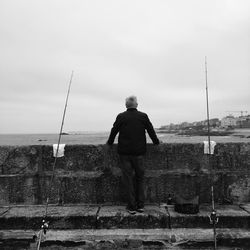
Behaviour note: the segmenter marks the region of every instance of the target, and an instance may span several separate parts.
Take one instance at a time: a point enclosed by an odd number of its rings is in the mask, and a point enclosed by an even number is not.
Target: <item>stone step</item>
[[[219,219],[216,227],[221,228],[250,228],[250,206],[243,207],[238,205],[220,205],[215,207],[218,218]],[[171,228],[190,228],[194,227],[205,228],[210,228],[211,226],[209,217],[211,213],[211,206],[201,205],[199,213],[195,214],[184,214],[178,213],[174,211],[174,206],[168,206],[168,211],[170,220],[169,225],[170,223]]]
[[[58,229],[62,230],[71,229],[136,229],[169,228],[201,228],[208,229],[212,227],[209,221],[209,216],[211,212],[211,207],[204,205],[200,206],[200,212],[196,214],[183,214],[175,212],[173,206],[167,206],[163,204],[161,205],[146,205],[144,213],[136,213],[136,215],[132,215],[127,212],[124,206],[106,206],[84,205],[74,205],[56,206],[48,205],[47,219],[49,222],[49,229]],[[42,219],[44,218],[45,206],[30,206],[22,206],[0,207],[0,230],[16,230],[18,229],[27,230],[31,229],[36,230],[40,230]],[[236,205],[220,206],[216,206],[217,214],[219,218],[217,228],[233,228],[250,229],[250,206],[247,204],[240,206]]]
[[[47,249],[79,249],[80,246],[83,249],[176,249],[213,249],[214,234],[212,229],[191,228],[193,229],[180,229],[115,229],[65,230],[48,230],[45,236],[42,236],[41,247]],[[36,249],[37,241],[39,235],[39,231],[29,230],[0,230],[0,246],[12,246],[12,249]],[[230,249],[223,247],[228,246],[247,247],[250,243],[250,230],[231,228],[224,228],[222,229],[217,229],[217,241],[218,249]],[[247,248],[239,248],[242,249],[249,249]]]

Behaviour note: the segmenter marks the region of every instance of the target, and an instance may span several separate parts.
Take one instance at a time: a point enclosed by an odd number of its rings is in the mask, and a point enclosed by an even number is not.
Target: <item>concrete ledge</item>
[[[107,229],[87,230],[48,230],[46,235],[43,241],[72,241],[72,242],[110,240],[121,239],[130,239],[153,240],[163,240],[173,242],[177,242],[189,240],[190,241],[205,242],[209,242],[213,241],[213,229],[203,229],[199,228],[189,229],[156,229],[113,229],[105,230]],[[32,241],[37,235],[39,231],[31,230],[0,230],[0,240],[21,239],[28,240]],[[250,230],[231,228],[226,228],[222,229],[217,229],[217,239],[223,238],[234,239],[236,238],[241,239],[245,238],[250,240]]]
[[[154,205],[150,205],[145,207],[144,213],[138,213],[135,215],[130,215],[124,208],[124,206],[114,206],[116,207],[105,206],[101,207],[97,219],[97,227],[102,229],[119,228],[169,228],[169,217],[167,213],[165,208]]]
[[[102,206],[104,207],[94,206],[75,205],[73,206],[48,206],[47,219],[49,222],[49,229],[77,229],[116,228],[165,228],[169,227],[169,218],[165,209],[158,206],[146,206],[144,213],[133,215],[130,214],[126,211],[125,206]],[[40,206],[26,206],[4,207],[0,208],[0,229],[38,229],[41,227],[41,223],[44,217],[45,210],[45,206],[38,205]]]
[[[131,215],[125,210],[125,206],[88,206],[84,205],[60,206],[54,206],[50,205],[48,208],[47,219],[49,222],[49,229],[59,229],[63,230],[70,229],[129,229],[172,228],[211,228],[208,217],[211,212],[211,207],[204,205],[200,207],[200,213],[192,215],[183,214],[175,212],[173,206],[166,207],[154,205],[146,205],[144,213],[138,213],[135,215]],[[4,207],[0,207],[0,230],[7,229],[20,229],[24,230],[33,229],[39,229],[41,226],[41,222],[44,216],[45,206],[26,206]],[[217,213],[220,218],[216,228],[241,228],[250,229],[250,213],[249,213],[237,205],[232,206],[216,206]]]
[[[98,206],[48,206],[47,219],[49,221],[49,225],[50,229],[77,229],[96,228],[96,217],[98,210]],[[0,214],[0,229],[40,229],[42,220],[43,220],[45,211],[45,206],[15,206],[17,207],[1,208],[0,213],[2,210],[2,215]]]
[[[194,228],[198,227],[203,228],[211,228],[209,217],[211,213],[211,206],[201,205],[199,214],[183,214],[175,212],[173,206],[169,206],[167,207],[170,218],[170,224],[172,228]],[[247,212],[238,205],[234,205],[222,206],[221,205],[215,207],[219,220],[216,226],[218,228],[250,228],[250,213]]]
[[[213,241],[213,229],[207,229],[195,228],[193,229],[135,229],[95,230],[90,230],[56,231],[49,231],[47,237],[46,235],[46,240],[72,241],[93,240],[104,240],[125,239],[129,239],[154,240],[163,240],[174,243],[174,242],[189,241],[205,242],[206,241],[210,242]],[[241,238],[250,239],[250,230],[246,230],[230,228],[223,229],[217,229],[218,238],[226,238],[230,239]],[[64,233],[67,232],[67,234]]]
[[[63,247],[73,249],[79,249],[79,245],[83,249],[165,249],[212,249],[213,243],[213,229],[204,229],[196,228],[194,229],[112,229],[106,230],[102,229],[96,230],[49,230],[43,239],[41,245],[50,249],[65,249]],[[0,230],[0,245],[9,246],[7,245],[15,246],[15,249],[21,249],[22,245],[25,245],[26,249],[35,249],[36,243],[35,239],[38,232],[30,230],[29,231],[17,230]],[[244,246],[249,246],[250,242],[250,231],[246,230],[231,228],[217,229],[217,242],[219,247],[222,246],[235,246],[239,247]],[[205,245],[209,248],[204,248]]]

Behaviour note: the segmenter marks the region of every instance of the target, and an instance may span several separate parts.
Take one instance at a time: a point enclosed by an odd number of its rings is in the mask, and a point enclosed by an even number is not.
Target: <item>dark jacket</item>
[[[124,155],[142,155],[146,153],[146,138],[145,131],[147,131],[150,137],[154,144],[159,144],[159,141],[157,137],[153,127],[148,117],[145,113],[138,111],[134,108],[131,108],[126,111],[118,115],[111,131],[107,144],[112,145],[117,134],[119,131],[118,144],[118,153]]]

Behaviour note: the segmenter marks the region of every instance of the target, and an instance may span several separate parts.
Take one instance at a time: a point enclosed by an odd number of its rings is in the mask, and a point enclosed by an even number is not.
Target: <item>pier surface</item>
[[[42,241],[42,249],[184,249],[213,249],[213,231],[208,217],[211,212],[211,199],[210,186],[214,184],[216,208],[219,219],[217,226],[217,233],[218,245],[223,249],[233,246],[249,249],[250,237],[250,143],[218,143],[215,148],[214,154],[210,156],[204,154],[204,147],[202,143],[190,144],[177,143],[173,144],[163,144],[159,146],[148,145],[148,151],[145,157],[145,186],[146,208],[143,214],[130,215],[125,209],[125,193],[122,188],[119,158],[116,152],[116,144],[110,150],[104,145],[66,145],[64,156],[58,159],[54,173],[55,177],[52,185],[47,218],[49,222],[49,228],[46,235]],[[40,229],[45,210],[45,203],[49,189],[49,183],[53,173],[52,168],[54,160],[52,146],[46,145],[31,145],[29,146],[0,146],[0,249],[35,249],[37,236]],[[183,214],[175,212],[173,205],[167,205],[169,195],[174,203],[177,196],[187,199],[199,196],[200,211],[196,214]]]
[[[202,205],[198,214],[191,215],[176,213],[172,205],[146,205],[144,213],[138,213],[135,215],[131,215],[126,211],[124,206],[96,206],[78,205],[73,205],[57,206],[49,205],[47,220],[49,223],[49,228],[45,236],[42,241],[42,249],[54,249],[59,246],[72,247],[69,249],[92,249],[101,249],[108,246],[112,249],[132,249],[145,249],[150,246],[154,249],[184,249],[191,249],[186,247],[192,245],[198,249],[204,244],[211,246],[213,245],[213,230],[208,218],[212,208],[208,205]],[[33,206],[22,206],[0,207],[0,249],[8,249],[11,245],[16,247],[13,249],[35,249],[40,228],[44,213],[44,206]],[[236,244],[243,246],[250,244],[250,204],[243,205],[217,205],[216,209],[219,217],[219,221],[217,225],[217,235],[218,245],[229,246]]]

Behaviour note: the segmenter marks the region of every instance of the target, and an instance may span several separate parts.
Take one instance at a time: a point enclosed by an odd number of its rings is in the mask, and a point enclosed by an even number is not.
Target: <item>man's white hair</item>
[[[126,107],[129,108],[137,108],[138,104],[137,101],[137,97],[133,95],[132,95],[128,97],[127,96],[125,103]]]

